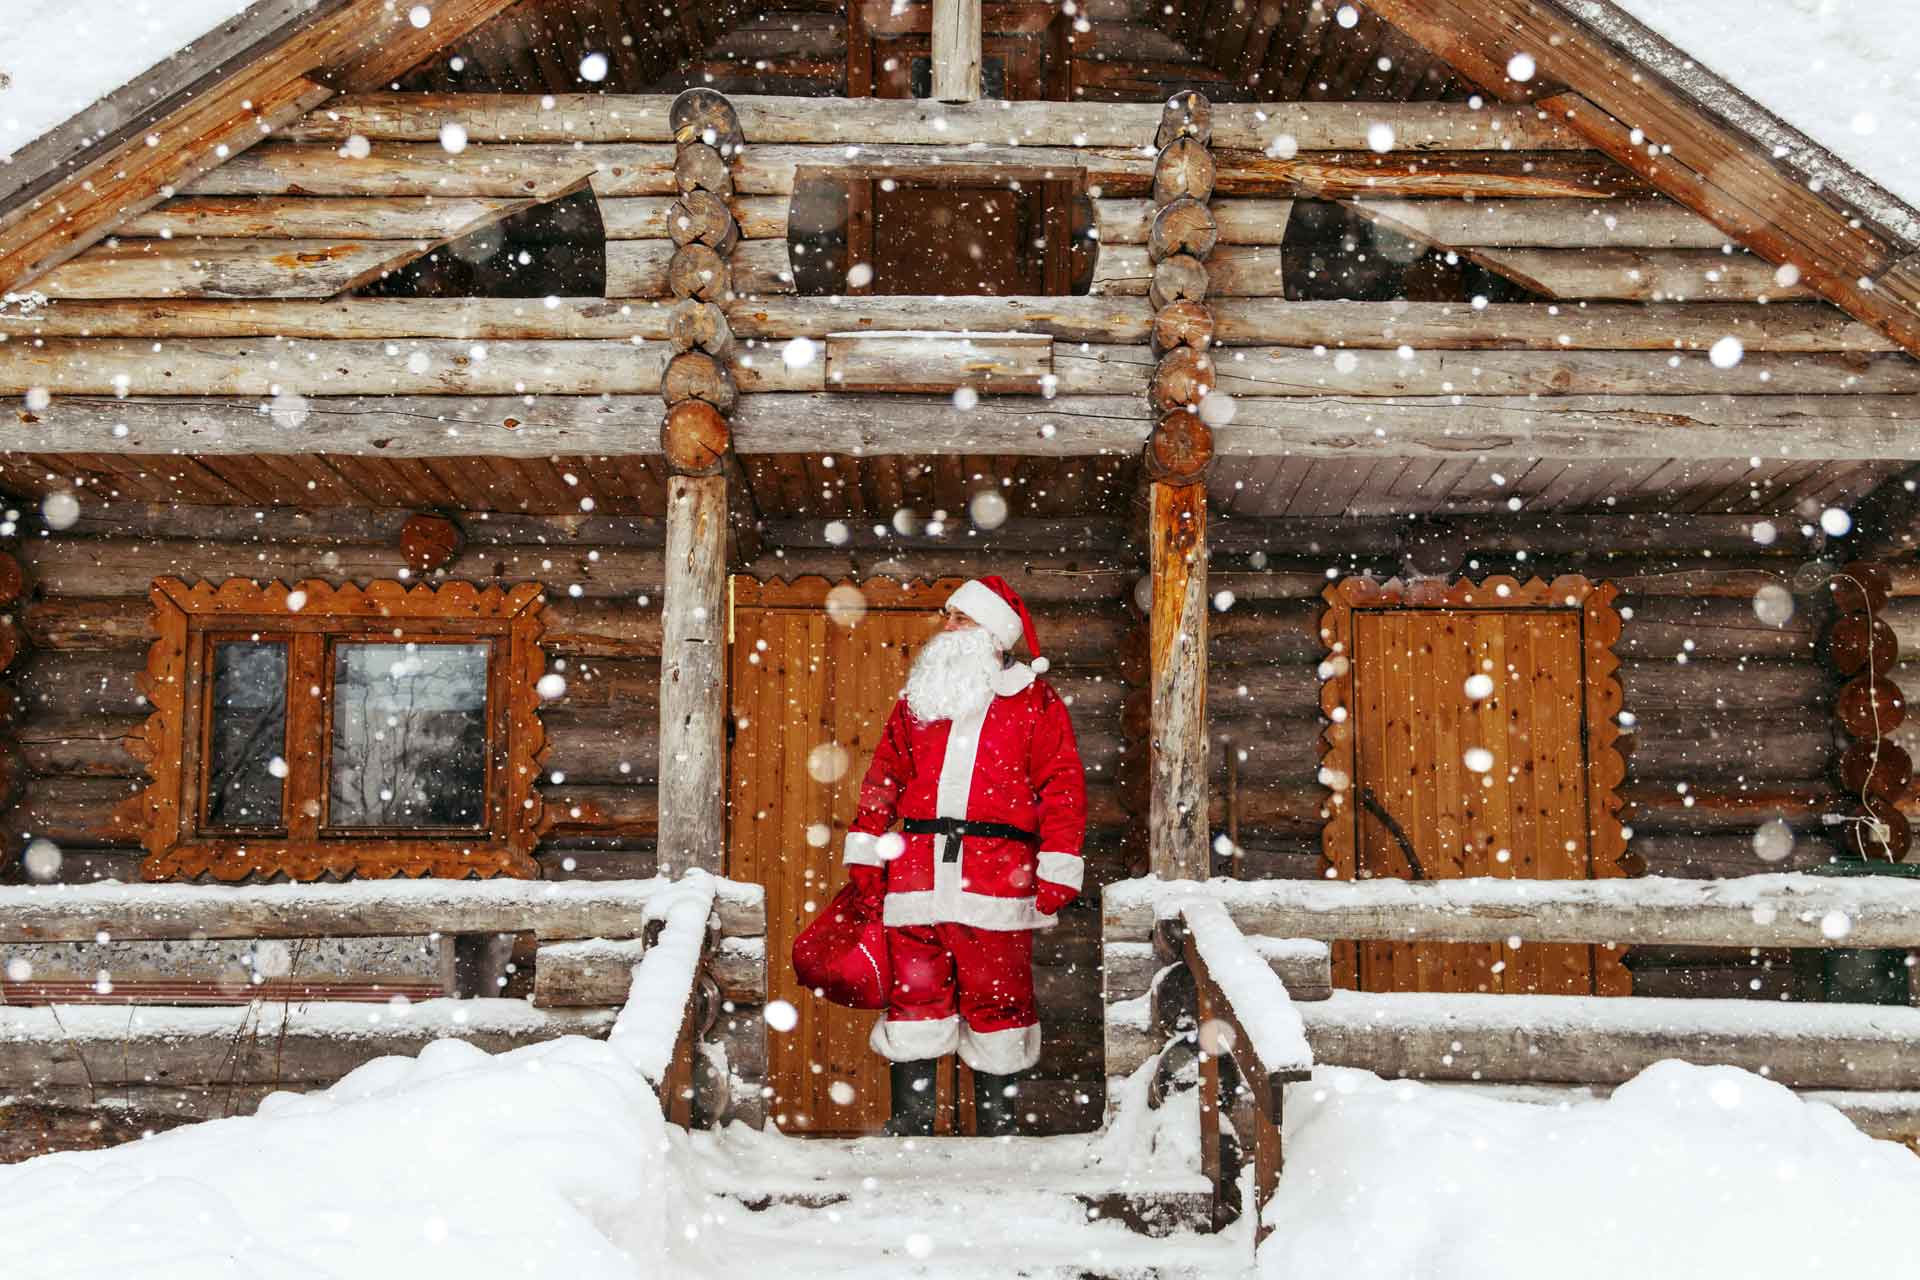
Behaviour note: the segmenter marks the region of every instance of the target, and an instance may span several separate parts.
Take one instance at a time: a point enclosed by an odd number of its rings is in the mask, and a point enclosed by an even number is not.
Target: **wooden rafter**
[[[1915,268],[1914,247],[1827,188],[1817,190],[1747,134],[1654,69],[1548,0],[1368,0],[1367,5],[1489,93],[1507,102],[1532,102],[1653,186],[1711,221],[1768,261],[1797,272],[1798,281],[1920,354],[1920,271]],[[1509,74],[1523,54],[1533,72],[1522,80]]]
[[[512,0],[441,0],[425,27],[413,26],[408,8],[380,0],[327,0],[291,17],[273,9],[283,20],[252,33],[254,38],[212,41],[221,56],[210,66],[198,61],[172,64],[174,72],[190,78],[162,97],[160,84],[143,78],[106,102],[113,127],[98,141],[75,140],[78,155],[40,158],[39,178],[0,201],[0,292],[16,291],[99,240],[119,224],[302,116],[336,92],[380,88],[439,46],[462,36],[508,5]]]

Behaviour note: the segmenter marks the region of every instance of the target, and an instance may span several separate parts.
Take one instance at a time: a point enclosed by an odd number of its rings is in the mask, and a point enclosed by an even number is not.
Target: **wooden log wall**
[[[26,592],[7,631],[22,644],[17,672],[19,800],[0,820],[9,875],[20,875],[18,856],[30,838],[43,835],[62,848],[59,879],[138,878],[139,834],[114,826],[113,807],[146,782],[141,766],[122,746],[148,713],[136,684],[151,640],[147,594],[152,579],[166,574],[217,581],[232,577],[350,580],[397,577],[416,563],[401,536],[406,513],[353,509],[325,512],[325,537],[302,532],[301,512],[277,511],[272,522],[199,522],[209,536],[194,539],[164,522],[148,537],[136,508],[129,508],[111,535],[75,531],[21,542],[17,552]],[[653,873],[657,799],[657,722],[663,569],[659,521],[603,520],[574,542],[558,522],[524,519],[463,521],[466,544],[439,574],[483,584],[546,583],[549,587],[543,650],[567,689],[541,710],[551,748],[542,789],[558,823],[538,855],[545,874],[640,878]]]

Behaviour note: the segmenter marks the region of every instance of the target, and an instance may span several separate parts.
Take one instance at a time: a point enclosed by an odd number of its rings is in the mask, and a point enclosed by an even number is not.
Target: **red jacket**
[[[896,703],[862,784],[858,812],[846,837],[845,863],[887,866],[884,923],[890,926],[955,922],[996,931],[1048,927],[1054,920],[1034,906],[1039,883],[1053,885],[1052,898],[1069,897],[1082,886],[1082,850],[1086,821],[1085,777],[1066,703],[1023,663],[1002,670],[985,712],[963,720],[923,722],[913,716],[904,698]],[[951,837],[933,834],[883,835],[896,819],[953,818],[1007,824],[1039,835],[1037,841],[965,835],[957,861],[942,856]]]

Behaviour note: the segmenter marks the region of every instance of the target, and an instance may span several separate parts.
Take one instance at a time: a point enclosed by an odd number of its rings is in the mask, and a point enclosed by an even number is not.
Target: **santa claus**
[[[1032,973],[1033,930],[1047,927],[1080,890],[1086,810],[1085,778],[1066,704],[1038,674],[1047,669],[1025,604],[1002,578],[990,576],[966,582],[945,602],[946,625],[918,653],[865,777],[843,855],[857,890],[880,906],[892,974],[885,1013],[870,1035],[872,1049],[890,1060],[893,1106],[887,1132],[902,1136],[931,1134],[934,1120],[936,1059],[956,1051],[974,1071],[976,1132],[987,1136],[1013,1132],[1021,1113],[1017,1081],[1039,1058],[1041,1044]],[[1022,664],[1011,656],[1023,639],[1033,660]]]

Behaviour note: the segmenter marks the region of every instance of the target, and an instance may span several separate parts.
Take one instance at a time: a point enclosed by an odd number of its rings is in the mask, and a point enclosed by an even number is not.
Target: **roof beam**
[[[115,94],[50,135],[53,140],[35,154],[36,169],[0,203],[0,292],[18,290],[102,238],[118,225],[304,115],[339,89],[364,90],[384,84],[444,43],[460,38],[513,0],[441,0],[426,27],[413,27],[407,8],[381,0],[328,0],[303,6],[270,0],[250,10],[236,30],[203,40],[201,53],[165,64],[152,75],[201,73],[149,110],[164,80],[145,76]],[[107,136],[87,146],[83,129],[103,127],[117,120]],[[61,139],[84,148],[78,157],[57,153]]]
[[[1813,190],[1746,135],[1640,60],[1630,56],[1550,0],[1365,0],[1367,5],[1487,91],[1505,101],[1531,101],[1661,191],[1697,212],[1776,265],[1792,268],[1798,280],[1900,343],[1906,350],[1920,355],[1920,275],[1909,256],[1913,248],[1859,210]],[[1538,97],[1541,79],[1568,85],[1570,91]]]

